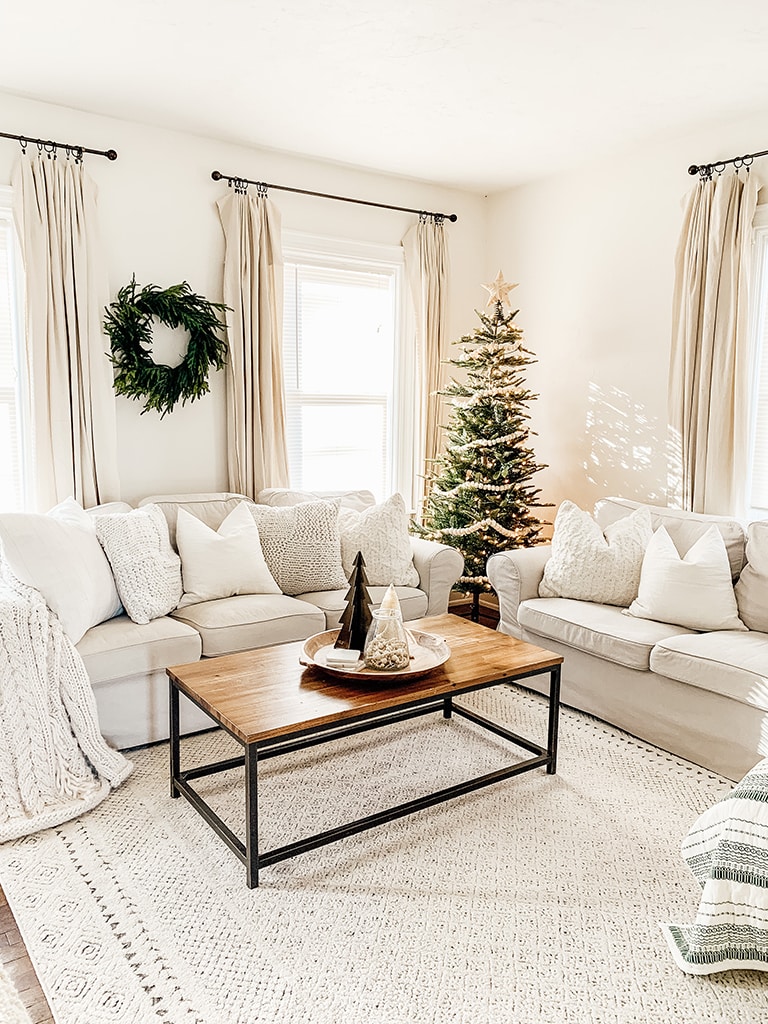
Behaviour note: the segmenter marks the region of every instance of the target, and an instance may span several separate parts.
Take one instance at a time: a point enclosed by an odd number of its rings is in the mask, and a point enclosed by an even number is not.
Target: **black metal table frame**
[[[545,766],[548,774],[556,773],[561,665],[552,668],[517,674],[488,682],[461,687],[449,695],[425,697],[408,702],[390,711],[385,709],[352,716],[345,722],[334,722],[298,730],[288,736],[246,743],[215,719],[210,717],[244,747],[244,755],[180,771],[179,694],[184,692],[170,678],[170,794],[173,799],[183,795],[244,864],[249,888],[258,887],[259,869],[517,775]],[[257,768],[259,760],[304,749],[321,743],[381,727],[388,724],[441,711],[446,719],[454,713],[536,755],[514,764],[397,805],[265,852],[258,850]],[[544,673],[550,674],[547,747],[543,747],[454,702],[454,697],[498,685],[513,683]],[[240,767],[245,767],[245,842],[241,841],[190,784],[192,780]],[[202,710],[208,712],[185,692],[185,697]]]

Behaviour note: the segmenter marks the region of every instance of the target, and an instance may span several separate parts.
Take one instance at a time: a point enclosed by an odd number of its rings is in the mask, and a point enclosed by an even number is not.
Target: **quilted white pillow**
[[[419,583],[419,574],[413,565],[408,514],[403,497],[398,492],[382,503],[357,512],[349,509],[341,509],[339,515],[342,566],[347,577],[351,574],[357,552],[362,550],[369,582],[371,586],[385,586],[389,585],[417,587]]]
[[[339,500],[302,503],[288,507],[250,506],[250,512],[257,524],[262,548],[269,569],[283,594],[292,595],[340,589],[347,586],[348,580],[341,563],[339,528]]]
[[[279,594],[280,589],[267,567],[260,542],[259,531],[250,512],[248,503],[243,501],[230,512],[216,531],[182,508],[178,510],[176,540],[181,558],[184,593],[177,607],[243,594]]]
[[[23,513],[7,513],[0,515],[0,537],[5,558],[11,570],[20,581],[36,589],[42,594],[51,610],[57,614],[67,635],[75,645],[89,628],[120,613],[121,606],[111,568],[97,537],[94,521],[73,498],[68,498],[45,514]]]
[[[747,565],[743,568],[735,589],[740,618],[749,629],[768,633],[768,520],[754,522],[749,524],[746,548]]]
[[[563,501],[555,518],[551,555],[545,566],[544,576],[539,586],[540,597],[561,597],[627,607],[637,595],[644,553],[652,534],[650,514],[647,508],[640,508],[607,527],[604,533],[589,513],[570,501]]]
[[[120,598],[127,614],[136,623],[145,624],[175,609],[182,595],[181,561],[171,547],[167,522],[161,509],[155,503],[120,514],[95,515],[96,533],[111,565]]]
[[[638,597],[626,611],[631,615],[702,631],[725,630],[747,630],[739,617],[726,547],[720,531],[713,525],[699,538],[682,558],[666,529],[662,525],[654,534],[647,548],[643,562]]]

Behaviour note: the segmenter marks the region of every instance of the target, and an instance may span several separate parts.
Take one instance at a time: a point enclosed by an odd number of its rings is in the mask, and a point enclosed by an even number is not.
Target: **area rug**
[[[0,1023],[5,1024],[31,1024],[31,1020],[16,990],[12,981],[0,963]]]
[[[693,918],[701,893],[679,854],[680,841],[699,813],[730,790],[732,784],[578,713],[562,711],[559,774],[535,771],[262,870],[260,888],[248,891],[243,867],[185,800],[168,797],[168,753],[165,744],[134,753],[135,773],[98,808],[74,821],[0,847],[0,878],[58,1024],[257,1024],[647,1024],[762,1021],[768,1018],[768,978],[756,972],[730,972],[705,979],[687,976],[674,964],[658,923]],[[265,849],[509,763],[510,746],[463,720],[434,715],[264,762],[260,778],[259,811]],[[546,703],[519,688],[497,687],[471,698],[474,706],[526,736],[546,736]],[[198,784],[232,827],[240,828],[243,793],[237,771]],[[236,746],[220,733],[207,733],[182,743],[182,766],[230,756]]]

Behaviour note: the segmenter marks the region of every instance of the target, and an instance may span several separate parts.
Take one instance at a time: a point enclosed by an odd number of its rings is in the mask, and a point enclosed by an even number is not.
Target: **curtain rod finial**
[[[694,164],[689,166],[688,171],[689,175],[694,175],[698,173],[699,171],[699,166]]]
[[[215,170],[211,172],[211,178],[215,181],[221,180],[223,176],[222,175],[218,170]]]
[[[109,149],[105,154],[110,161],[115,161],[118,156],[117,152],[113,149]]]
[[[458,218],[456,214],[452,214],[447,216],[447,218],[450,222],[454,223],[456,222]]]

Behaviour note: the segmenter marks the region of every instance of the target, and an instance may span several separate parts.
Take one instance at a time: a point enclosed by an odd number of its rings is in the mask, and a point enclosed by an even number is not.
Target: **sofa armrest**
[[[487,574],[491,584],[498,597],[500,618],[498,630],[520,638],[521,630],[517,615],[519,605],[524,601],[538,596],[538,588],[544,573],[544,567],[551,554],[551,545],[537,545],[532,547],[522,548],[495,553],[487,561]]]
[[[410,539],[414,566],[419,574],[420,588],[427,594],[428,600],[426,615],[435,615],[447,613],[450,593],[463,571],[464,563],[463,556],[455,547],[413,536]]]

